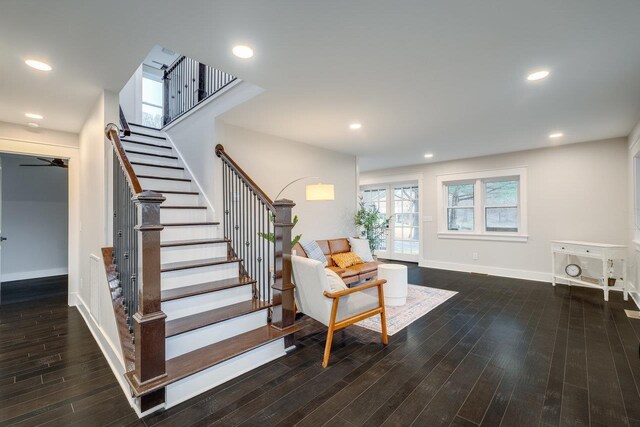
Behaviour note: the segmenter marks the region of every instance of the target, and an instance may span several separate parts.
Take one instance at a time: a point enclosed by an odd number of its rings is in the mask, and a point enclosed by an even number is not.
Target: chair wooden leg
[[[333,301],[331,315],[329,323],[325,348],[324,356],[322,365],[325,369],[328,365],[333,337],[335,327],[335,323],[339,301],[339,298],[335,298]]]
[[[386,313],[384,300],[384,296],[383,285],[378,286],[379,291],[378,292],[379,302],[381,309],[381,314],[380,312],[381,320],[381,325],[382,343],[387,346],[388,340],[386,320]]]

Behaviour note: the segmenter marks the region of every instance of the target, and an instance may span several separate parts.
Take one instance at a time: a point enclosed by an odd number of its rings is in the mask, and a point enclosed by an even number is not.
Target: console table
[[[628,298],[626,279],[626,246],[619,245],[589,242],[555,240],[551,241],[552,261],[552,285],[556,286],[556,280],[559,279],[567,282],[569,286],[574,285],[588,287],[603,290],[604,296],[604,300],[608,302],[609,291],[622,291],[625,302]],[[597,278],[597,283],[583,280],[582,276],[578,277],[573,277],[566,274],[565,269],[566,265],[572,263],[581,264],[581,259],[594,259],[600,261],[602,268],[602,274]],[[614,276],[611,275],[612,264],[621,266],[618,274]],[[616,278],[615,286],[608,286],[609,278]],[[559,258],[565,260],[564,264],[559,264]],[[560,272],[557,268],[558,264],[561,268]]]

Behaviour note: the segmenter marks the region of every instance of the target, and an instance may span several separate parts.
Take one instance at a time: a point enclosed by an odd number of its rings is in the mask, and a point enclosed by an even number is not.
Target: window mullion
[[[476,214],[474,215],[476,219],[474,224],[476,233],[484,233],[484,195],[482,180],[476,179],[474,186],[474,190],[477,196],[478,197],[474,197],[474,208]]]

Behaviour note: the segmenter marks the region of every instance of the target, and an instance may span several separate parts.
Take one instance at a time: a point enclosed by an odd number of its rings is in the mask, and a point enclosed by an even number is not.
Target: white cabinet
[[[605,301],[608,301],[609,291],[623,291],[624,300],[628,299],[626,280],[626,246],[591,242],[553,240],[551,244],[552,258],[552,286],[556,285],[557,280],[565,281],[570,285],[584,286],[603,290]],[[566,274],[565,267],[569,264],[576,264],[581,266],[585,260],[597,260],[601,270],[595,280],[583,276],[573,277]],[[614,286],[609,286],[609,278],[616,279]]]

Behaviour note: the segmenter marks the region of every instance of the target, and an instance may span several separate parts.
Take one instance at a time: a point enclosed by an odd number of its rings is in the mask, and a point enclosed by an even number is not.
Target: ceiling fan
[[[55,158],[51,160],[44,158],[37,157],[37,159],[43,162],[46,162],[46,164],[22,164],[19,166],[30,167],[53,167],[68,168],[68,164],[65,164],[64,160],[59,158]]]

